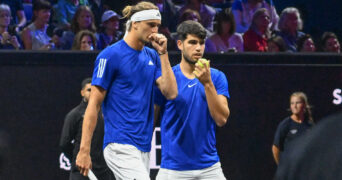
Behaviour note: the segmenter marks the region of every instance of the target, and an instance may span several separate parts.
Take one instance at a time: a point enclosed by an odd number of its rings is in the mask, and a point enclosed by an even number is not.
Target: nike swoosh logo
[[[188,85],[188,88],[190,88],[197,84],[198,83],[194,83],[196,84]]]

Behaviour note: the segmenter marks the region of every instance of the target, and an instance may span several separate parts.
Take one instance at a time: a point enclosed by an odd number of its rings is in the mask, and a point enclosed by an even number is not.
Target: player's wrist
[[[164,51],[158,52],[159,56],[163,55],[168,53],[168,51],[166,50]]]

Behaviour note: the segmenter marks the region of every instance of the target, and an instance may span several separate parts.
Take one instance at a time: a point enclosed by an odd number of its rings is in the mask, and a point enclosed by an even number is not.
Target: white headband
[[[153,20],[161,20],[161,15],[159,11],[160,10],[153,9],[149,9],[151,10],[146,10],[140,11],[135,13],[131,16],[130,21],[136,21]]]

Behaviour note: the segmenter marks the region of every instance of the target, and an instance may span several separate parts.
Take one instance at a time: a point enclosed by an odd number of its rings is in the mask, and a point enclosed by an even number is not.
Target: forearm
[[[176,79],[172,70],[169,60],[168,54],[167,52],[164,54],[160,55],[161,63],[161,67],[162,75],[159,82],[158,81],[158,86],[164,96],[168,99],[172,99],[176,98],[178,93],[177,88],[177,84]]]
[[[274,145],[272,147],[272,151],[274,159],[277,165],[279,164],[279,153],[280,153],[278,148]]]
[[[205,92],[209,110],[211,115],[218,126],[221,127],[225,125],[230,114],[230,112],[228,106],[227,100],[226,99],[224,103],[217,93],[216,89],[213,83],[212,82],[205,84]]]

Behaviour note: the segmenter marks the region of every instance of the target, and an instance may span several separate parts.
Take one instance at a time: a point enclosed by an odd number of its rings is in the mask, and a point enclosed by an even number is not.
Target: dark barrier
[[[227,125],[218,129],[217,138],[217,145],[225,175],[231,180],[271,180],[276,168],[272,158],[271,147],[274,133],[278,123],[289,114],[287,110],[289,106],[289,95],[295,91],[302,91],[306,92],[313,107],[313,115],[316,120],[339,111],[342,106],[342,56],[330,54],[248,54],[209,55],[205,56],[212,61],[212,66],[218,68],[227,75],[231,97],[229,104],[231,111],[231,116]],[[53,52],[0,52],[0,82],[2,86],[0,90],[1,97],[0,104],[0,163],[0,179],[14,180],[21,179],[50,180],[67,179],[68,172],[60,169],[60,152],[58,148],[58,144],[64,117],[68,111],[80,103],[80,82],[84,78],[92,75],[93,63],[97,53]],[[171,52],[170,57],[173,65],[179,62],[179,54]],[[158,170],[152,170],[153,177]]]

